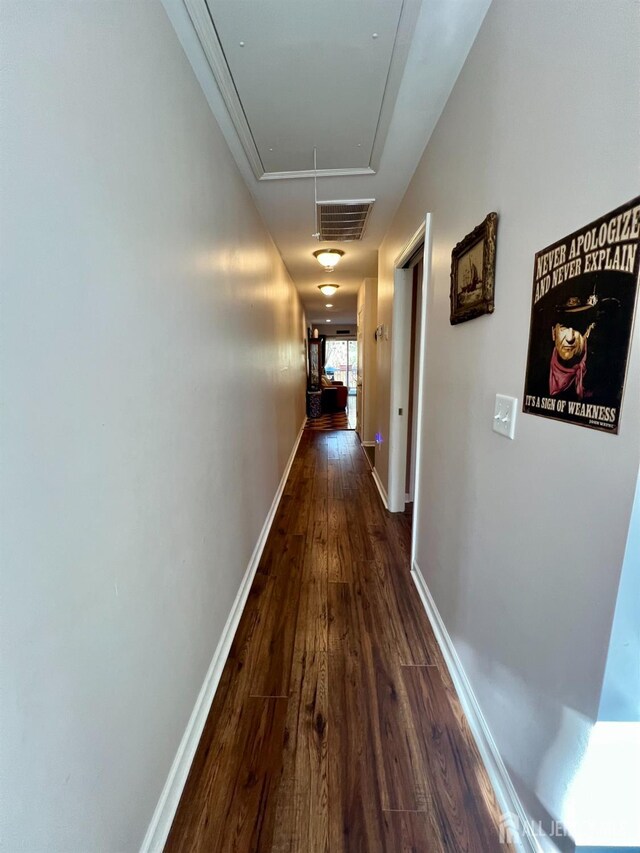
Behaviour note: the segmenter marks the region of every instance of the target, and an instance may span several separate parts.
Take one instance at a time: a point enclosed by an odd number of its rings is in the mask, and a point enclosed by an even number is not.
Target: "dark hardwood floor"
[[[216,853],[438,853],[445,851],[488,853],[508,850],[498,840],[498,807],[427,618],[409,574],[410,516],[385,512],[377,494],[366,458],[354,432],[305,432],[296,457],[167,842],[165,850]]]

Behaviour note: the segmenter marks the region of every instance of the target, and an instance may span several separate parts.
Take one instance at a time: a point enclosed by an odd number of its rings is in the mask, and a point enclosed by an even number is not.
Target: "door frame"
[[[356,330],[357,352],[358,364],[356,378],[356,431],[362,443],[364,433],[364,384],[363,380],[364,366],[364,322],[365,302],[363,301],[357,312],[357,323]]]
[[[418,378],[417,396],[413,403],[417,407],[416,432],[414,439],[415,455],[414,518],[417,517],[420,498],[421,443],[423,411],[424,364],[425,360],[427,307],[431,275],[432,215],[428,211],[424,220],[402,249],[394,263],[391,364],[390,375],[390,419],[389,444],[388,508],[392,512],[404,511],[406,495],[405,491],[408,420],[407,414],[409,391],[408,387],[411,339],[411,300],[413,284],[412,267],[405,267],[423,242],[423,274],[420,292],[421,300],[418,336],[416,349]],[[415,548],[415,533],[417,524],[412,526],[411,555],[413,560]]]

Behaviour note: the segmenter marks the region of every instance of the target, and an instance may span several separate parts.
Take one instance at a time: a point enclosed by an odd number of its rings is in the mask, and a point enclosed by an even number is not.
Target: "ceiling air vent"
[[[362,239],[375,198],[362,200],[332,201],[317,202],[317,213],[319,240],[334,242],[348,242]]]

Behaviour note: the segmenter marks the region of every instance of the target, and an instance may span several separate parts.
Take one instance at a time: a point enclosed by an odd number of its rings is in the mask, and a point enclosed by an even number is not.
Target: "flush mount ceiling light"
[[[331,303],[327,303],[325,307],[328,308],[332,308],[333,306],[333,304]]]
[[[323,295],[330,297],[339,289],[339,286],[334,284],[327,284],[318,286]]]
[[[313,254],[321,265],[328,271],[332,271],[339,262],[344,254],[344,251],[337,249],[322,249],[314,252]]]

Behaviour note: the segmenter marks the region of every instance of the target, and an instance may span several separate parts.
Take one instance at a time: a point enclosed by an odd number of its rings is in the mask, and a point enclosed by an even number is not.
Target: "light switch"
[[[518,403],[517,398],[496,394],[495,406],[493,422],[493,430],[498,433],[510,439],[514,439],[516,412]]]

